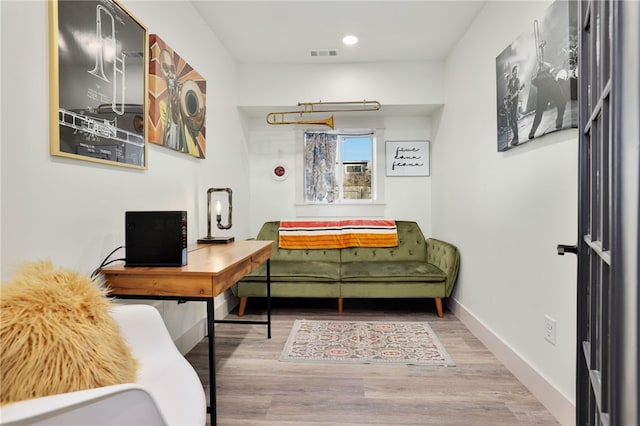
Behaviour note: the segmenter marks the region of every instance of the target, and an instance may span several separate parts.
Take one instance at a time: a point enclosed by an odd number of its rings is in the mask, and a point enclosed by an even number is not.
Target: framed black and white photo
[[[430,155],[429,151],[430,143],[426,141],[386,141],[385,149],[386,163],[386,176],[430,176]]]
[[[577,127],[577,109],[578,47],[576,1],[557,0],[546,9],[543,15],[531,22],[528,28],[496,57],[497,131],[497,148],[499,152],[508,150],[552,132]]]
[[[146,27],[115,0],[86,1],[52,0],[49,4],[50,40],[50,124],[51,131],[50,150],[52,155],[142,169],[147,167],[146,119],[147,115],[148,40]]]

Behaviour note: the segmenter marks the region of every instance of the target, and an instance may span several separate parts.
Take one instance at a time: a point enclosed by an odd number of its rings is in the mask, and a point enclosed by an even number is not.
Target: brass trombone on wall
[[[362,101],[323,102],[299,102],[298,106],[303,108],[300,110],[294,111],[272,112],[266,115],[266,119],[267,123],[273,125],[296,124],[309,124],[324,125],[334,129],[334,123],[333,115],[326,118],[303,120],[304,114],[312,114],[338,112],[377,111],[382,107],[379,101]],[[296,120],[286,118],[291,115],[299,117]]]

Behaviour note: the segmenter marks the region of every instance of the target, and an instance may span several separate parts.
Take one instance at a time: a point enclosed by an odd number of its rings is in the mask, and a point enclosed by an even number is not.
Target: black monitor
[[[187,264],[187,211],[126,211],[125,216],[125,232],[126,266],[183,266]]]

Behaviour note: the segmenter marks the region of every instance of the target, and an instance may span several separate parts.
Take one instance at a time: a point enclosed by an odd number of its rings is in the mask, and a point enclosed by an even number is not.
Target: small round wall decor
[[[278,181],[282,181],[288,177],[288,167],[284,164],[279,162],[274,164],[271,170],[271,174],[272,178]]]

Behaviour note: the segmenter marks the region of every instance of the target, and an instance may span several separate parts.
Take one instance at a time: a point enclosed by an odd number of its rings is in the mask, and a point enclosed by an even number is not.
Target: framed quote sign
[[[147,167],[146,123],[147,109],[148,40],[146,27],[115,0],[92,1],[52,0],[49,4],[50,40],[50,123],[51,132],[50,149],[52,155],[143,169]]]
[[[386,176],[430,176],[430,155],[429,151],[430,141],[386,141],[385,151],[386,163]]]

